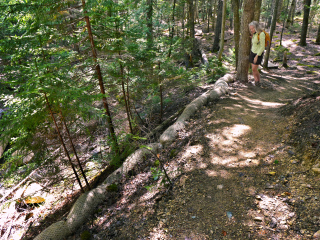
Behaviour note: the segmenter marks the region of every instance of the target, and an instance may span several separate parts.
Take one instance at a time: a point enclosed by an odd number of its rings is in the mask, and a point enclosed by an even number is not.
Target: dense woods
[[[299,45],[306,46],[308,37],[313,44],[320,44],[320,12],[318,0],[256,0],[189,0],[185,1],[127,0],[110,1],[106,0],[77,1],[73,0],[2,0],[0,4],[0,95],[0,122],[1,134],[0,147],[1,161],[0,172],[1,186],[14,187],[37,168],[46,166],[50,167],[58,159],[57,168],[61,165],[70,167],[77,182],[77,188],[85,192],[91,188],[86,171],[86,161],[91,157],[80,150],[83,142],[89,142],[104,149],[98,157],[104,167],[109,165],[118,166],[140,146],[148,143],[159,137],[160,132],[153,131],[185,106],[185,95],[199,86],[213,83],[229,71],[236,70],[236,79],[244,83],[248,82],[249,70],[249,56],[251,40],[248,25],[253,20],[259,21],[270,35],[273,44],[265,52],[263,67],[267,69],[269,61],[286,51],[278,40],[273,37],[277,24],[283,26],[283,31],[293,31],[300,35]],[[198,38],[210,33],[211,41],[209,46],[203,44]],[[7,192],[0,195],[1,202],[9,199]],[[309,31],[317,31],[316,38],[309,37]],[[226,39],[231,40],[231,45],[225,44]],[[0,231],[0,236],[7,233]]]

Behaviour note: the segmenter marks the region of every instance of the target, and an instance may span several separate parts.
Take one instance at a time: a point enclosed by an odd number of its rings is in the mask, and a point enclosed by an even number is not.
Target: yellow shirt
[[[259,56],[261,56],[265,49],[265,33],[263,32],[261,32],[259,36],[259,42],[258,39],[258,33],[255,33],[252,38],[252,44],[251,51]]]

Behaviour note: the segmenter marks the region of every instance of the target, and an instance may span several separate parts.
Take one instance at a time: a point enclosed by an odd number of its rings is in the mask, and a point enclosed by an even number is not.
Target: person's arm
[[[260,43],[258,45],[259,49],[258,47],[257,55],[260,56],[261,56],[265,49],[265,33],[263,32],[261,32],[259,36],[259,41]]]

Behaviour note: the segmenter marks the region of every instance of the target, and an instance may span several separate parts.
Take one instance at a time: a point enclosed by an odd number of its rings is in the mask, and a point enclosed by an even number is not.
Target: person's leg
[[[260,83],[260,75],[258,69],[259,65],[251,64],[252,68],[252,72],[254,77],[255,83]]]

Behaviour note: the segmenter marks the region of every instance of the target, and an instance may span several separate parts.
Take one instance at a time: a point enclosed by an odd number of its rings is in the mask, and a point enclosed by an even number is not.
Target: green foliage
[[[212,57],[214,58],[209,59],[209,63],[207,67],[206,65],[206,68],[208,72],[208,78],[207,82],[209,83],[213,83],[221,77],[227,72],[227,70],[225,66],[223,66],[223,63],[218,60],[217,57]]]
[[[227,71],[215,57],[209,60],[209,65],[187,70],[178,63],[183,62],[185,52],[192,52],[192,40],[176,36],[171,39],[168,29],[173,25],[169,17],[172,13],[172,5],[166,1],[154,2],[153,17],[153,40],[151,48],[146,38],[149,30],[145,14],[148,6],[148,1],[104,1],[98,0],[86,1],[85,12],[79,6],[80,2],[47,0],[31,1],[4,0],[1,4],[2,13],[0,17],[0,53],[2,64],[0,68],[3,79],[0,86],[0,101],[7,110],[0,121],[1,137],[4,142],[8,142],[14,147],[6,153],[6,163],[2,166],[7,169],[6,176],[15,177],[14,173],[21,170],[22,155],[32,152],[34,157],[26,171],[29,172],[48,158],[52,151],[60,146],[59,140],[51,114],[50,109],[62,130],[61,114],[66,122],[71,134],[84,134],[92,139],[94,134],[85,123],[93,119],[106,123],[105,110],[96,102],[101,102],[103,97],[109,97],[117,100],[111,107],[111,112],[117,116],[116,120],[113,119],[122,155],[118,156],[110,153],[111,164],[118,165],[136,149],[135,141],[138,136],[128,134],[127,120],[117,115],[124,112],[125,103],[122,91],[122,82],[129,91],[132,120],[133,125],[140,123],[134,111],[136,106],[142,120],[150,119],[152,114],[159,113],[161,96],[165,108],[173,104],[177,96],[172,93],[173,88],[181,96],[206,82],[213,82]],[[100,93],[95,74],[95,60],[91,56],[91,47],[84,18],[84,13],[90,18],[98,59],[106,86],[106,96]],[[176,6],[176,14],[183,14],[185,2],[178,2]],[[107,136],[106,144],[112,148],[113,143]],[[181,32],[180,26],[176,26],[176,32]],[[106,161],[107,157],[103,157],[97,161]],[[160,97],[160,86],[163,91]],[[13,152],[21,152],[14,156]]]
[[[154,181],[157,181],[160,177],[164,175],[164,174],[161,170],[160,168],[155,167],[151,168],[151,170],[152,176]]]

